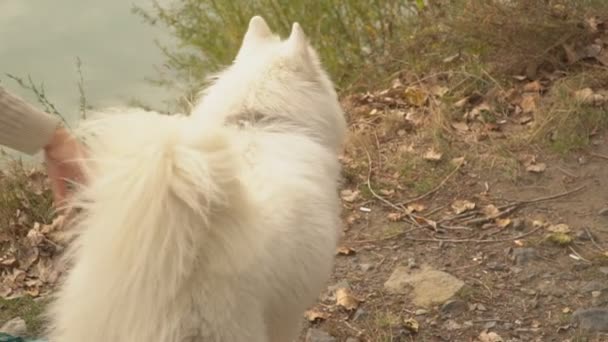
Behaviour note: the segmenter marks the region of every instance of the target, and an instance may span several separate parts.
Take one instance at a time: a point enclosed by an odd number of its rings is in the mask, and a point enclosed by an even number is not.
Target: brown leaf
[[[547,228],[548,231],[555,233],[559,233],[566,234],[570,232],[570,227],[566,224],[559,224],[555,225],[552,225]]]
[[[486,205],[482,210],[483,214],[487,217],[489,218],[496,217],[500,212],[498,208],[494,205],[492,204],[488,204],[490,205]]]
[[[526,167],[526,171],[534,173],[543,173],[546,169],[547,167],[545,163],[536,163],[538,164],[533,164],[529,165]]]
[[[483,331],[479,336],[479,341],[482,342],[504,342],[503,338],[501,336],[494,332],[487,332]]]
[[[496,225],[501,228],[507,228],[511,223],[512,222],[511,219],[507,218],[502,219],[498,218],[500,219],[496,219]]]
[[[403,214],[401,213],[389,213],[387,216],[388,220],[392,222],[396,222],[400,221],[403,217]]]
[[[349,311],[357,309],[361,301],[355,297],[348,288],[340,288],[336,290],[336,304],[344,308]]]
[[[542,85],[537,81],[533,81],[528,83],[523,87],[524,92],[540,92],[542,89]]]
[[[424,159],[428,161],[438,161],[442,159],[442,153],[441,153],[437,151],[433,148],[432,148],[428,150],[427,150],[423,156]]]
[[[404,323],[404,328],[414,334],[418,333],[419,329],[419,324],[417,320],[413,318],[408,318],[410,319],[405,319],[403,323]]]
[[[340,194],[343,201],[351,203],[358,199],[359,195],[359,191],[357,190],[354,191],[349,189],[344,189],[346,190],[342,190]]]
[[[355,250],[352,249],[352,248],[344,246],[341,246],[337,248],[336,254],[339,255],[346,255],[346,256],[355,254]]]
[[[407,204],[407,208],[410,213],[419,212],[421,212],[425,210],[426,208],[423,204],[417,203],[412,203],[408,205]]]
[[[476,205],[472,202],[467,200],[456,200],[451,204],[451,208],[453,209],[456,214],[460,214],[470,210],[474,209]]]
[[[537,102],[537,97],[533,95],[523,95],[520,103],[520,107],[521,107],[524,114],[531,114],[536,112],[537,110],[537,105],[536,100]]]
[[[465,133],[463,132],[468,132],[469,130],[470,129],[468,124],[464,122],[453,122],[451,125],[453,128],[460,132]]]
[[[415,87],[408,87],[405,91],[404,93],[405,99],[407,103],[413,106],[419,107],[423,106],[426,102],[428,98],[428,94],[423,90],[421,88]]]
[[[317,310],[312,309],[310,310],[305,311],[304,316],[309,322],[315,323],[326,320],[329,316],[328,314]]]

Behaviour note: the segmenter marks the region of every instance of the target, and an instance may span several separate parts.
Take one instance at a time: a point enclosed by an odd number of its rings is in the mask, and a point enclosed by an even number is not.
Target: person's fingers
[[[50,182],[51,188],[56,205],[60,205],[64,200],[66,196],[67,189],[66,188],[65,182],[54,162],[49,160],[47,163],[47,171]]]

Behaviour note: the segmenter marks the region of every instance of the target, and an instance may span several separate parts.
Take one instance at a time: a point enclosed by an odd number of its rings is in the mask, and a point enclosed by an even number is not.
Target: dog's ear
[[[262,42],[270,38],[273,34],[266,22],[261,16],[255,16],[250,20],[247,31],[244,36],[242,44],[241,50],[245,50],[253,48]]]
[[[286,42],[286,46],[288,53],[294,56],[301,58],[306,61],[310,60],[308,40],[306,36],[299,23],[295,22],[292,26],[292,29],[289,37]]]

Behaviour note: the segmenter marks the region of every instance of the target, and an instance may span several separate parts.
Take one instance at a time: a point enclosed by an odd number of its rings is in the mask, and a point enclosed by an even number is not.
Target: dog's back
[[[336,189],[340,170],[337,154],[346,126],[334,90],[297,23],[288,40],[282,42],[273,35],[260,17],[252,19],[238,58],[207,91],[191,117],[165,116],[153,113],[131,112],[100,118],[87,124],[91,160],[88,168],[91,182],[85,186],[74,204],[85,208],[79,228],[81,232],[67,256],[74,263],[51,308],[49,338],[51,342],[160,341],[174,342],[189,341],[290,341],[296,337],[302,313],[317,297],[330,275],[338,233],[340,207]],[[235,90],[234,96],[227,96],[225,89]]]

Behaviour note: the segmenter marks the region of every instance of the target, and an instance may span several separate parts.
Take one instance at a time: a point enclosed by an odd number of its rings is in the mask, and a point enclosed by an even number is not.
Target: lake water
[[[157,76],[154,67],[162,64],[163,56],[154,41],[157,37],[165,42],[167,38],[161,31],[142,22],[140,18],[130,12],[132,4],[149,7],[150,0],[108,0],[102,1],[80,0],[0,0],[0,79],[4,86],[30,99],[34,99],[31,93],[22,89],[13,81],[5,77],[5,72],[25,77],[29,74],[36,83],[43,82],[49,98],[71,119],[76,116],[78,105],[76,58],[81,58],[87,97],[90,103],[96,106],[119,104],[134,98],[157,105],[164,99],[166,90],[155,87],[146,82],[144,78]]]
[[[165,89],[150,84],[145,79],[158,76],[154,66],[161,66],[164,59],[162,53],[155,43],[155,38],[168,43],[170,38],[158,28],[151,27],[130,11],[133,4],[145,7],[150,7],[151,0],[106,0],[102,1],[76,0],[0,0],[0,81],[3,86],[33,102],[37,101],[32,93],[23,89],[14,81],[6,77],[6,73],[26,78],[30,76],[37,83],[43,83],[48,97],[70,122],[78,118],[79,98],[76,59],[81,59],[86,96],[90,105],[97,106],[127,104],[130,99],[136,99],[146,104],[160,106],[173,95]]]

